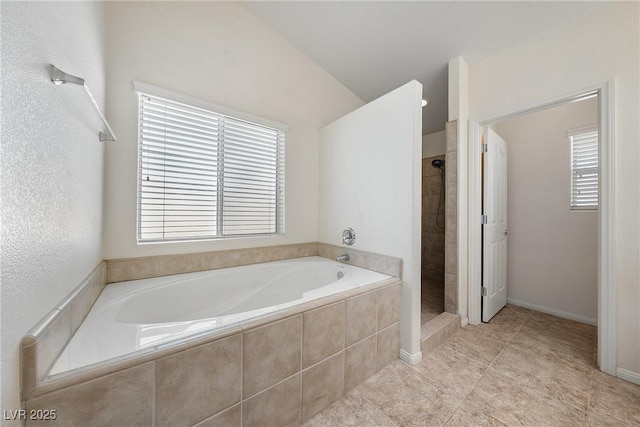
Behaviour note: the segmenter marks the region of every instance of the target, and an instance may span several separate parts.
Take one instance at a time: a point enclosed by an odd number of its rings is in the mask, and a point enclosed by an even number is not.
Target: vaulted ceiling
[[[470,64],[565,23],[596,7],[601,7],[605,2],[559,1],[501,1],[497,2],[473,1],[466,2],[448,1],[387,1],[379,2],[357,1],[257,1],[244,4],[285,38],[364,101],[368,102],[413,79],[420,81],[424,85],[423,96],[430,99],[431,104],[423,110],[423,135],[442,130],[447,119],[447,65],[450,59],[461,56]]]

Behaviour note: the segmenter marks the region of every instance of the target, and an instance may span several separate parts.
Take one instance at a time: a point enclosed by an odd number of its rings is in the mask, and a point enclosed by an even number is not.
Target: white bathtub
[[[316,256],[290,260],[116,283],[106,286],[89,313],[48,374],[54,375],[149,348],[192,335],[230,328],[271,313],[313,300],[390,278],[390,276]]]

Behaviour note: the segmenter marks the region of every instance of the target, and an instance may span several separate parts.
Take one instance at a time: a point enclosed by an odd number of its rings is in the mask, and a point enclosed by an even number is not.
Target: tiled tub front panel
[[[229,426],[300,425],[398,357],[400,348],[399,323],[400,281],[393,284],[231,335],[209,343],[189,346],[182,351],[95,379],[38,396],[26,401],[26,410],[56,410],[56,421],[28,421],[26,425],[67,426],[107,425],[172,426]]]

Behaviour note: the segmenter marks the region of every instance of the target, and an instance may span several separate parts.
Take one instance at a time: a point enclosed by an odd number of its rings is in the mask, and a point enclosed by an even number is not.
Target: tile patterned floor
[[[640,386],[607,375],[593,367],[595,327],[508,305],[488,324],[465,327],[413,367],[398,360],[385,368],[306,423],[304,427],[333,426],[404,426],[409,425],[440,426],[640,426]]]
[[[421,294],[422,296],[421,307],[421,324],[424,324],[444,312],[444,283],[426,280],[424,280],[422,284],[422,290]]]

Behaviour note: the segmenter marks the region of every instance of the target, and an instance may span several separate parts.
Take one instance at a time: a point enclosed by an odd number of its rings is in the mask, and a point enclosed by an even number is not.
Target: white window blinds
[[[142,242],[211,239],[228,237],[283,234],[284,225],[284,130],[267,126],[197,106],[139,92],[139,145],[138,240]]]
[[[598,205],[598,130],[589,130],[591,131],[574,132],[569,135],[571,147],[571,210],[597,209]]]

